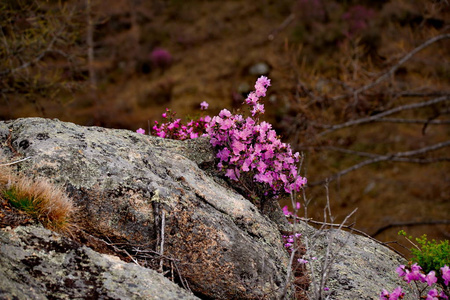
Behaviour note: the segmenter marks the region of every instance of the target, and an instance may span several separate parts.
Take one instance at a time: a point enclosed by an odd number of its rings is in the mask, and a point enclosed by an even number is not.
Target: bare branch
[[[403,222],[399,222],[388,224],[377,229],[371,236],[375,236],[391,228],[396,227],[412,226],[427,225],[435,225],[446,224],[450,224],[450,220],[434,220],[429,221],[417,221]]]
[[[353,155],[357,155],[363,157],[367,157],[378,158],[383,156],[385,155],[381,155],[373,153],[357,151],[336,147],[331,146],[328,146],[324,147],[314,147],[313,149],[322,150],[320,149],[326,150],[330,150],[334,151]],[[450,161],[450,157],[428,158],[412,158],[396,157],[392,157],[391,161],[400,162],[422,163],[421,164],[427,163],[431,163],[443,161]]]
[[[392,76],[399,67],[420,51],[438,41],[450,38],[450,34],[443,34],[434,37],[426,41],[408,53],[396,64],[390,69],[385,73],[369,84],[361,87],[353,92],[353,96],[356,98],[358,94],[368,90],[379,84],[385,80]],[[335,100],[339,100],[348,97],[348,95],[344,95],[333,98]]]
[[[10,69],[4,70],[0,72],[0,76],[6,75],[12,73],[14,73],[22,69],[28,68],[30,66],[35,64],[41,60],[46,54],[52,51],[53,46],[63,30],[66,28],[62,27],[53,37],[44,51],[37,56],[32,60],[25,63],[13,69]]]
[[[326,179],[316,182],[310,183],[307,185],[312,186],[326,183],[328,181],[332,181],[338,178],[343,175],[367,165],[384,161],[410,162],[420,162],[424,163],[426,159],[421,159],[408,158],[409,156],[413,156],[423,154],[442,148],[450,146],[450,140],[443,142],[411,151],[401,152],[391,154],[375,156],[371,158],[354,165],[335,174],[331,176]],[[448,158],[443,158],[436,160],[439,161],[448,160]],[[436,162],[432,159],[427,159],[427,161],[432,162]]]
[[[429,106],[432,105],[450,100],[450,95],[447,95],[430,100],[417,103],[408,104],[400,106],[394,108],[378,114],[371,116],[348,121],[340,124],[330,126],[329,129],[324,131],[319,134],[319,137],[329,133],[343,128],[357,125],[366,123],[370,123],[378,120],[385,116],[393,114],[401,111]]]
[[[276,28],[268,35],[268,40],[272,41],[278,33],[288,26],[291,22],[295,20],[295,14],[292,13]]]
[[[378,122],[382,122],[399,123],[418,124],[426,124],[439,125],[443,125],[450,124],[450,120],[432,120],[416,119],[412,119],[392,118],[382,118],[375,121]]]
[[[366,152],[356,151],[343,148],[336,147],[332,146],[325,146],[321,147],[313,147],[314,150],[330,150],[343,153],[365,157],[379,157],[380,155],[372,153]]]
[[[397,94],[393,95],[395,96],[404,97],[435,97],[442,96],[450,94],[450,91],[442,91],[424,92],[422,93],[418,92],[404,91],[406,92],[401,92]]]

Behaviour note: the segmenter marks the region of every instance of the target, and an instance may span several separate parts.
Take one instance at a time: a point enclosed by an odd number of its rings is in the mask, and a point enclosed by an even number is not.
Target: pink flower
[[[263,114],[265,113],[264,106],[265,105],[261,104],[257,103],[253,108],[251,112],[253,117],[254,116],[257,114]]]
[[[238,172],[236,171],[238,170],[232,169],[228,169],[226,172],[225,176],[226,176],[231,179],[235,181],[237,181],[239,176]]]
[[[437,290],[435,289],[431,289],[428,293],[426,299],[427,300],[439,300],[439,295]]]
[[[389,292],[387,290],[383,289],[382,294],[381,292],[379,300],[387,300],[385,299],[393,300],[402,299],[405,294],[402,291],[402,289],[399,285],[390,295]]]
[[[428,285],[431,286],[438,281],[437,280],[437,279],[435,275],[435,271],[430,271],[426,277],[425,279]]]
[[[266,76],[263,76],[259,77],[256,81],[255,87],[257,85],[261,85],[267,87],[271,86],[270,85],[270,78],[269,80]]]
[[[384,288],[381,294],[380,293],[380,298],[378,299],[383,300],[389,299],[389,292],[385,289]]]
[[[229,110],[225,109],[224,109],[219,113],[219,117],[224,118],[229,118],[231,116],[231,112]]]
[[[396,271],[400,277],[402,277],[406,275],[405,269],[405,265],[399,265],[401,266],[397,267]]]
[[[221,122],[221,124],[220,129],[222,130],[226,130],[230,129],[233,125],[234,124],[232,120],[233,119],[226,119]]]
[[[141,128],[139,128],[139,129],[135,131],[140,134],[145,134],[145,130]]]
[[[209,104],[205,101],[204,101],[200,103],[200,106],[201,110],[205,110],[208,109]]]
[[[217,156],[216,154],[217,158],[218,158],[222,161],[226,161],[228,158],[231,152],[230,152],[228,148],[223,148],[222,150],[218,151]]]
[[[269,184],[269,185],[271,184],[273,179],[271,175],[266,173],[267,174],[263,174],[259,173],[254,176],[254,177],[256,181],[261,182],[265,182]]]
[[[265,161],[260,161],[258,165],[257,170],[262,173],[264,173],[267,167],[267,165],[263,162]]]
[[[255,92],[250,92],[245,101],[245,103],[253,106],[256,105],[259,99],[259,98],[256,94]]]
[[[444,284],[447,285],[449,284],[450,280],[450,269],[446,264],[444,267],[440,268],[441,274],[442,272],[442,277],[444,280]]]
[[[245,144],[244,144],[239,141],[233,141],[232,146],[233,153],[238,156],[241,151],[245,151],[246,149],[246,148]]]
[[[257,97],[265,97],[266,95],[266,93],[267,89],[262,85],[257,83],[255,86],[255,93]]]
[[[399,298],[399,297],[403,297],[405,295],[402,291],[402,289],[399,285],[391,294],[389,299],[391,300],[395,300]]]
[[[418,281],[425,282],[425,275],[422,273],[421,272],[422,268],[416,263],[411,266],[411,271],[406,270],[406,274],[404,277],[405,280],[409,283],[412,281]]]
[[[285,216],[293,215],[291,214],[293,213],[289,211],[288,206],[284,206],[282,209]]]

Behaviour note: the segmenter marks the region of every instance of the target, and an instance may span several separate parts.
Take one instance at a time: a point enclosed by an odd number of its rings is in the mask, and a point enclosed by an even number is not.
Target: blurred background
[[[450,62],[450,3],[445,0],[399,0],[381,1],[293,0],[228,1],[172,0],[68,0],[1,0],[0,5],[0,120],[37,116],[88,125],[134,130],[147,127],[155,120],[159,121],[166,107],[175,111],[180,118],[196,117],[202,100],[210,103],[208,112],[212,117],[223,108],[237,111],[258,77],[265,74],[273,81],[265,101],[266,120],[272,123],[283,140],[304,155],[302,174],[307,176],[310,185],[306,190],[308,217],[321,221],[327,197],[324,183],[328,180],[330,204],[335,223],[340,223],[354,208],[359,209],[349,220],[352,226],[384,242],[396,241],[410,247],[397,233],[401,229],[416,237],[426,233],[430,239],[450,239]],[[406,253],[399,245],[392,243],[398,250]],[[281,206],[290,202],[282,199]]]

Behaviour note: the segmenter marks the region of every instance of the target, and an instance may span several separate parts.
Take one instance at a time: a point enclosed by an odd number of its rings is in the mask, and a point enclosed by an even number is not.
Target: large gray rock
[[[289,259],[276,224],[265,215],[261,214],[255,206],[231,188],[199,168],[214,169],[214,155],[207,139],[199,139],[182,142],[141,135],[130,131],[80,126],[55,120],[36,118],[28,118],[0,123],[0,142],[4,155],[10,158],[15,151],[32,158],[16,165],[21,173],[31,176],[44,176],[65,187],[79,209],[78,220],[85,232],[112,243],[126,244],[131,249],[135,248],[159,251],[163,241],[164,255],[171,258],[164,261],[166,269],[174,269],[170,261],[177,262],[177,269],[196,295],[213,299],[247,299],[279,297],[285,283]]]
[[[65,187],[79,209],[78,220],[86,234],[115,245],[127,245],[129,251],[134,249],[158,251],[163,243],[166,270],[173,270],[184,279],[195,294],[206,299],[279,299],[285,283],[289,259],[280,236],[279,229],[290,230],[276,206],[268,209],[264,214],[215,174],[214,155],[207,139],[200,138],[181,142],[140,135],[129,131],[80,126],[55,120],[28,118],[0,123],[0,152],[10,158],[16,152],[32,158],[14,166],[22,173],[32,176],[44,176]],[[7,290],[5,297],[25,299],[35,291],[62,291],[67,282],[55,280],[62,274],[77,283],[68,298],[77,298],[95,291],[108,297],[115,298],[113,291],[123,290],[129,294],[146,287],[147,280],[131,282],[126,276],[123,284],[108,278],[118,278],[111,269],[114,265],[129,270],[128,274],[145,273],[144,268],[119,262],[109,256],[100,255],[85,247],[72,246],[56,247],[36,242],[36,238],[22,238],[28,234],[63,239],[41,228],[21,228],[7,232],[11,237],[2,236],[3,240],[19,240],[8,247],[18,247],[17,255],[2,255],[5,278],[12,278],[18,289],[12,289],[7,282],[0,282],[0,290]],[[406,261],[386,247],[367,238],[342,231],[333,230],[334,241],[330,242],[330,231],[319,231],[301,223],[296,231],[303,233],[303,239],[308,241],[307,255],[318,259],[309,263],[314,271],[313,281],[319,283],[328,249],[335,254],[327,283],[329,299],[377,299],[383,288],[391,291],[400,284],[406,291],[409,287],[395,274],[395,268]],[[56,274],[51,274],[51,262],[82,261],[87,255],[95,271],[95,289],[90,288],[81,275],[54,268]],[[19,270],[19,274],[46,272],[38,285],[20,275],[14,275]],[[41,258],[49,258],[46,267],[38,267],[41,260],[25,253],[28,248]],[[176,296],[181,291],[169,288]],[[308,291],[312,296],[315,285]],[[288,300],[293,290],[288,289]],[[159,278],[156,285],[165,280]],[[14,253],[10,248],[6,253]]]
[[[193,300],[198,298],[167,279],[155,271],[130,263],[126,263],[114,256],[104,254],[100,254],[85,246],[81,246],[64,237],[41,226],[20,226],[14,229],[6,228],[0,230],[0,299],[143,299],[186,299]]]

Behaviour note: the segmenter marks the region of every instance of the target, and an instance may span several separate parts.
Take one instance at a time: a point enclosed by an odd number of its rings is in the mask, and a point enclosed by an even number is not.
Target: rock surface
[[[326,258],[332,261],[329,277],[325,285],[330,290],[322,291],[323,295],[328,295],[330,299],[377,299],[384,288],[390,292],[399,286],[409,295],[413,295],[413,291],[407,283],[399,277],[395,270],[400,264],[407,264],[406,260],[388,248],[373,240],[356,234],[336,229],[318,230],[302,222],[297,225],[296,232],[301,232],[304,240],[308,239],[308,258],[316,257],[316,260],[309,259],[308,267],[313,269],[313,276],[316,286],[310,285],[310,293],[314,293],[315,288],[317,296],[320,286],[319,284],[323,273]],[[418,299],[407,297],[404,299]],[[330,241],[332,246],[328,248]]]
[[[10,157],[16,151],[30,159],[18,165],[20,172],[32,176],[44,176],[65,187],[79,209],[79,220],[83,229],[91,235],[117,244],[128,245],[130,249],[142,249],[159,251],[162,243],[165,255],[172,260],[165,260],[167,270],[173,268],[171,262],[177,262],[177,269],[195,294],[202,297],[217,299],[238,299],[273,298],[281,292],[285,284],[289,257],[285,250],[276,224],[259,212],[255,206],[232,189],[219,183],[201,169],[199,165],[206,168],[213,163],[214,156],[206,139],[198,139],[185,142],[167,140],[138,134],[131,131],[79,126],[54,120],[37,118],[29,118],[0,123],[0,140],[5,156]]]
[[[155,271],[130,263],[126,263],[111,255],[100,254],[85,246],[81,246],[58,234],[39,226],[20,226],[13,229],[0,229],[0,299],[162,299],[186,299],[190,300],[199,299],[162,276]]]

